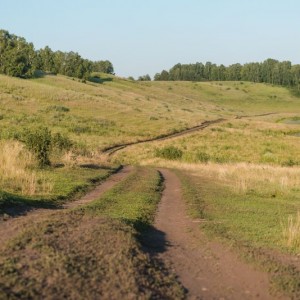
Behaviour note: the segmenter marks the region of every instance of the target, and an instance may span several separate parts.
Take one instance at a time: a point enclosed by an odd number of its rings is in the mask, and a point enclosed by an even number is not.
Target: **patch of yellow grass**
[[[300,253],[300,212],[298,211],[296,216],[290,216],[288,217],[288,221],[286,225],[283,225],[283,232],[284,238],[288,247],[293,248],[299,251]]]
[[[299,188],[300,176],[300,167],[285,167],[265,165],[261,165],[246,163],[224,164],[209,163],[205,164],[195,164],[183,163],[175,161],[168,161],[156,158],[158,159],[143,160],[142,165],[153,165],[184,170],[194,174],[192,175],[209,177],[224,183],[233,189],[236,193],[245,193],[251,191],[262,192],[266,191],[274,193],[286,193],[293,189]]]
[[[25,149],[23,144],[15,141],[2,141],[0,144],[0,188],[4,190],[15,191],[20,192],[26,195],[33,195],[37,193],[49,193],[53,188],[52,184],[47,181],[44,177],[39,175],[35,172],[29,169],[35,164],[34,158],[30,152]]]

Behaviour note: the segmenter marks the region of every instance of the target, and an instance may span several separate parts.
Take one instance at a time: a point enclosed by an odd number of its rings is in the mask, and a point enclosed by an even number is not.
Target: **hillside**
[[[225,296],[233,299],[256,294],[255,284],[250,284],[249,291],[243,280],[258,273],[262,298],[270,293],[279,297],[284,294],[296,298],[300,295],[299,281],[300,221],[300,137],[300,100],[286,88],[259,83],[241,82],[167,82],[161,81],[149,82],[133,81],[105,74],[98,74],[93,82],[57,75],[50,75],[28,80],[0,76],[0,261],[1,270],[0,297],[5,299],[10,295],[23,299],[40,295],[51,298],[63,295],[110,298],[121,297],[132,299],[138,294],[143,299],[168,297],[179,299],[208,292],[213,297]],[[39,154],[49,153],[50,164],[41,166]],[[203,286],[197,281],[208,275],[212,279]],[[121,264],[127,266],[129,274],[120,269]],[[222,285],[215,279],[220,270]],[[243,276],[236,281],[230,275],[239,276],[242,270]],[[114,146],[112,153],[104,150]],[[205,259],[205,270],[200,270]],[[230,265],[236,266],[235,270],[230,270]]]
[[[297,113],[299,100],[289,94],[288,90],[278,87],[274,87],[262,84],[226,82],[220,83],[166,82],[134,82],[102,74],[102,83],[82,83],[67,77],[59,76],[46,76],[40,79],[24,80],[1,76],[0,80],[1,120],[1,135],[5,137],[19,131],[21,127],[27,126],[32,127],[42,124],[49,127],[55,132],[62,132],[67,134],[73,139],[95,149],[100,149],[111,144],[148,138],[198,124],[202,121],[239,115],[275,112]]]

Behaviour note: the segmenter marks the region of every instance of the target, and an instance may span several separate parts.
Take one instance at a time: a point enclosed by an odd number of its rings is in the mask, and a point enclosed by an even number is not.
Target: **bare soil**
[[[269,290],[269,279],[268,274],[254,269],[255,268],[243,262],[226,246],[218,242],[208,240],[200,228],[198,223],[202,220],[194,220],[189,217],[186,210],[186,206],[181,196],[181,185],[179,180],[176,175],[169,170],[162,169],[161,172],[165,180],[165,188],[155,221],[154,228],[150,232],[146,238],[146,244],[150,253],[154,256],[159,258],[167,265],[173,268],[179,279],[183,285],[187,290],[187,299],[276,299],[274,295],[270,295]]]
[[[21,216],[10,218],[7,220],[0,220],[0,247],[23,230],[29,226],[39,223],[47,218],[52,214],[57,213],[57,209],[34,209]],[[130,166],[126,166],[118,172],[112,175],[104,182],[98,185],[95,189],[91,191],[81,198],[77,200],[67,203],[61,208],[65,209],[72,209],[79,206],[86,204],[98,198],[105,192],[129,175],[134,168]]]

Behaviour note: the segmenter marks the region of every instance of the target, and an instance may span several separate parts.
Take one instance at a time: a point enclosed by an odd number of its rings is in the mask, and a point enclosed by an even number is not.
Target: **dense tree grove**
[[[60,74],[72,77],[76,77],[82,79],[87,79],[92,72],[101,72],[110,74],[114,74],[114,71],[112,63],[108,61],[96,61],[94,62],[83,58],[76,52],[70,52],[52,51],[47,45],[45,48],[36,51],[32,43],[28,43],[25,39],[9,33],[8,31],[0,30],[0,73],[16,77],[29,78],[35,75],[37,71],[41,71],[54,74]]]
[[[300,89],[300,65],[293,65],[288,61],[281,62],[273,59],[268,59],[261,63],[253,62],[255,63],[248,63],[243,65],[239,64],[233,64],[227,67],[223,65],[217,65],[210,62],[190,64],[177,64],[168,71],[164,70],[162,72],[155,75],[154,80],[169,81],[175,80],[194,81],[238,81],[242,80],[247,81],[268,83],[278,85],[293,87]]]

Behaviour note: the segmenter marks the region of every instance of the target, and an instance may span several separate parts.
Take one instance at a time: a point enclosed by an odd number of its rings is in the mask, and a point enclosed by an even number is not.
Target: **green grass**
[[[183,153],[177,157],[178,161],[189,163],[214,162],[215,163],[234,163],[243,162],[261,164],[291,166],[300,164],[299,148],[300,148],[299,130],[295,124],[280,124],[275,121],[276,116],[264,118],[250,118],[246,120],[236,120],[232,119],[205,129],[205,130],[175,139],[147,144],[137,145],[121,151],[116,156],[118,162],[133,163],[138,163],[141,161],[153,159],[165,148],[174,147]]]
[[[4,138],[18,135],[23,127],[34,127],[42,124],[49,127],[53,132],[59,132],[67,134],[70,138],[90,151],[94,149],[102,149],[110,145],[123,142],[129,142],[152,137],[195,125],[206,119],[215,119],[220,117],[270,112],[299,112],[299,98],[294,97],[284,88],[261,84],[244,83],[243,89],[247,89],[247,93],[240,89],[239,83],[231,82],[218,83],[168,82],[136,82],[114,77],[110,80],[100,84],[94,83],[85,84],[63,76],[46,76],[42,78],[30,80],[23,80],[4,76],[0,76],[0,101],[3,105],[0,110],[1,120],[1,126],[0,135]]]
[[[267,185],[263,195],[254,189],[247,194],[242,195],[236,193],[230,188],[217,180],[210,179],[203,177],[195,177],[190,175],[185,172],[178,172],[183,185],[183,195],[188,205],[190,215],[195,218],[199,218],[207,220],[201,226],[208,236],[220,238],[231,245],[248,261],[256,264],[271,274],[271,281],[276,289],[284,292],[293,297],[299,297],[300,293],[300,283],[299,279],[300,272],[293,264],[293,259],[289,254],[297,254],[299,249],[294,249],[287,246],[284,239],[283,232],[283,226],[286,226],[287,220],[289,215],[294,215],[297,210],[300,210],[299,200],[300,196],[299,192],[287,193],[272,195]],[[283,251],[288,259],[285,261],[281,259]]]
[[[100,198],[85,207],[67,212],[53,214],[43,221],[29,227],[8,244],[0,249],[0,298],[23,299],[40,297],[49,299],[66,297],[73,298],[129,299],[138,297],[140,299],[184,299],[184,292],[174,275],[170,274],[160,262],[144,253],[136,239],[137,234],[149,226],[153,221],[154,215],[160,196],[162,184],[160,174],[153,169],[137,168],[134,173]]]
[[[25,196],[19,193],[13,193],[13,191],[2,191],[0,198],[0,214],[6,213],[10,214],[12,209],[27,209],[31,207],[47,207],[52,208],[57,207],[63,203],[79,197],[85,193],[97,183],[103,181],[119,168],[118,166],[108,168],[86,168],[80,167],[70,168],[66,167],[58,168],[49,168],[41,171],[44,177],[53,184],[53,190],[46,195]]]
[[[162,184],[162,179],[160,175],[157,171],[152,169],[138,168],[136,171],[115,187],[104,194],[101,198],[94,201],[83,208],[85,212],[95,215],[107,216],[116,219],[122,220],[129,224],[132,224],[136,229],[141,230],[146,228],[153,222],[156,209],[161,196]]]
[[[194,164],[203,170],[202,182],[189,182],[190,176],[182,175],[184,190],[194,217],[207,219],[204,229],[211,235],[222,237],[233,244],[249,257],[253,256],[263,265],[272,270],[274,281],[288,291],[297,288],[298,281],[294,279],[296,271],[279,263],[274,255],[267,255],[265,249],[286,254],[298,251],[286,246],[282,237],[281,223],[287,222],[288,215],[299,210],[299,189],[295,184],[299,177],[299,98],[293,96],[288,89],[264,84],[231,82],[136,82],[112,76],[101,82],[89,82],[85,83],[62,76],[48,76],[28,81],[0,75],[0,140],[21,139],[25,128],[36,128],[41,125],[49,127],[53,134],[58,132],[72,140],[73,146],[67,159],[61,153],[50,157],[54,164],[66,164],[61,168],[37,169],[32,165],[24,165],[24,175],[36,171],[38,181],[44,176],[46,182],[53,186],[51,192],[33,196],[26,196],[17,188],[3,184],[0,199],[0,213],[17,205],[35,206],[56,205],[79,195],[91,187],[95,181],[105,179],[114,169],[91,169],[79,167],[79,162],[92,163],[100,162],[102,150],[112,145],[148,139],[194,126],[206,120],[225,118],[226,121],[187,136],[165,141],[135,145],[116,153],[111,160],[117,163],[159,165],[178,164],[180,170],[184,164]],[[39,227],[29,229],[3,252],[0,290],[17,298],[22,294],[34,297],[48,279],[53,283],[46,292],[56,297],[70,292],[70,286],[74,287],[74,297],[84,288],[86,297],[120,298],[140,291],[146,299],[152,289],[165,295],[168,278],[162,279],[161,270],[149,267],[149,262],[143,258],[133,237],[136,233],[131,226],[140,232],[152,223],[161,190],[161,179],[157,171],[138,167],[134,174],[85,208],[50,219]],[[157,154],[172,146],[179,154],[169,160]],[[255,115],[270,112],[278,113],[269,116],[235,119],[236,116]],[[237,182],[244,177],[243,168],[253,168],[251,176],[245,181]],[[107,287],[108,294],[95,288],[99,283],[93,279],[98,277],[101,286]],[[88,283],[77,275],[82,271],[86,276]],[[120,269],[121,263],[129,267],[126,273]],[[150,270],[146,277],[141,276],[142,269]],[[57,262],[58,270],[49,262]],[[95,260],[96,270],[89,264]],[[231,175],[232,165],[238,167]],[[30,262],[31,254],[38,260]],[[111,249],[106,246],[111,237]],[[283,170],[280,166],[290,167]],[[137,266],[134,261],[137,256]]]

